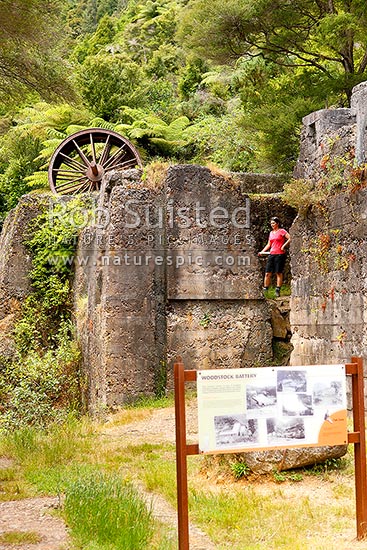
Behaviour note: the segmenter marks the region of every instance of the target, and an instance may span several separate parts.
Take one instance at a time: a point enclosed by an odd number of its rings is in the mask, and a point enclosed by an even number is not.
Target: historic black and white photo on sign
[[[254,443],[258,442],[258,425],[256,419],[249,419],[244,415],[226,415],[222,416],[214,416],[215,436],[217,447],[226,446],[230,444],[235,446],[243,444]]]
[[[285,369],[287,370],[279,370],[277,373],[277,390],[280,392],[301,392],[305,393],[307,390],[307,380],[305,371],[299,370]]]
[[[282,413],[285,416],[310,416],[314,414],[313,402],[312,395],[308,394],[291,392],[290,393],[286,393],[279,395],[279,403],[281,407]]]
[[[290,418],[278,419],[272,418],[274,419],[267,419],[267,425],[268,441],[269,445],[276,442],[290,442],[294,443],[298,440],[305,440],[305,429],[304,420],[300,418]]]
[[[260,386],[248,385],[246,388],[246,405],[248,411],[263,411],[263,413],[268,415],[274,414],[276,405],[277,399],[276,387],[274,385]]]

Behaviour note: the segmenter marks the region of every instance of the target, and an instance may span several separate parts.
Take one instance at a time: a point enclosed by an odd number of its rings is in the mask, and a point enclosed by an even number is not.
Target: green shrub
[[[56,350],[48,350],[41,356],[35,351],[31,351],[23,357],[17,356],[5,369],[0,372],[0,391],[2,395],[3,412],[0,416],[0,430],[8,431],[28,426],[46,427],[50,422],[63,420],[72,411],[79,411],[79,385],[80,350],[76,342],[68,339],[62,341]]]
[[[249,475],[251,471],[248,465],[244,462],[236,462],[231,465],[231,470],[235,478],[238,479],[245,477]]]
[[[15,328],[15,339],[19,353],[24,356],[29,350],[41,351],[51,348],[55,348],[59,345],[61,340],[72,339],[71,320],[72,303],[70,282],[72,274],[72,260],[75,250],[79,228],[78,211],[80,216],[88,205],[79,197],[66,203],[61,201],[53,203],[51,208],[46,209],[34,220],[29,229],[29,238],[26,245],[32,256],[32,269],[29,276],[32,284],[32,293],[24,302],[22,309],[22,315]]]

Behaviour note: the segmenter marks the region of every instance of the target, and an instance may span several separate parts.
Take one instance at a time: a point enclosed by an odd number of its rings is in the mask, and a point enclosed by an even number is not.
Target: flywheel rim
[[[98,128],[91,128],[79,131],[67,137],[55,150],[50,161],[48,171],[48,178],[51,190],[57,194],[74,194],[99,190],[104,174],[114,169],[142,168],[142,163],[138,151],[130,141],[115,131]]]

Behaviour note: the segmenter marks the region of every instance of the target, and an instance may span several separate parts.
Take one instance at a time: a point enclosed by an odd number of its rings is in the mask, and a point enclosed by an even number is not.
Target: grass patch
[[[219,550],[272,550],[276,548],[287,550],[323,550],[333,547],[336,534],[339,538],[342,531],[354,537],[355,518],[353,453],[351,449],[345,458],[328,461],[322,465],[279,473],[282,479],[277,480],[271,474],[261,484],[253,474],[247,475],[246,463],[237,459],[228,460],[228,455],[208,456],[189,456],[188,464],[190,520],[198,524],[212,539]],[[105,425],[71,419],[65,424],[55,425],[48,430],[25,429],[2,437],[0,444],[0,454],[12,460],[0,472],[0,489],[4,483],[18,485],[19,494],[56,494],[66,492],[69,508],[68,523],[74,531],[73,521],[83,524],[88,521],[87,509],[92,517],[88,530],[82,535],[75,526],[75,549],[92,550],[126,550],[119,542],[96,538],[92,532],[99,532],[93,521],[98,510],[113,510],[113,516],[117,515],[116,491],[129,492],[136,479],[143,483],[148,490],[160,494],[176,507],[175,445],[171,443],[144,443],[142,438],[138,444],[128,444],[118,430],[119,425],[147,418],[151,409],[137,406],[123,411],[116,416],[116,429],[111,436],[103,430]],[[145,536],[151,537],[144,547],[150,550],[173,550],[177,547],[176,532],[151,519],[150,509],[145,509],[149,518]],[[102,515],[100,521],[103,525],[109,519]],[[106,529],[113,534],[115,527]],[[232,468],[233,463],[244,464]],[[77,512],[79,504],[83,509]]]
[[[15,530],[13,531],[7,531],[0,534],[0,543],[3,544],[17,545],[26,544],[36,544],[42,541],[42,537],[38,533],[31,531],[19,531]]]
[[[15,500],[24,497],[24,493],[22,494],[20,487],[17,481],[17,473],[14,467],[8,468],[0,468],[0,501]]]
[[[267,291],[263,291],[264,297],[268,299],[277,299],[275,295],[276,287],[274,286],[270,286]],[[289,284],[283,284],[281,288],[280,293],[280,297],[286,296],[290,296],[291,294],[291,288]]]
[[[174,396],[172,392],[166,396],[159,397],[149,396],[142,396],[132,403],[126,406],[127,409],[146,408],[155,409],[160,408],[158,409],[170,407],[174,405]]]
[[[92,428],[92,424],[87,421],[80,422],[71,417],[68,422],[58,425],[54,424],[49,430],[41,430],[34,427],[24,428],[13,433],[3,434],[0,443],[0,455],[11,457],[14,461],[15,465],[13,480],[17,487],[20,495],[31,496],[38,493],[47,494],[58,494],[64,491],[66,485],[69,480],[77,478],[79,474],[91,467],[95,460],[95,435]]]
[[[174,456],[169,456],[161,457],[157,457],[156,460],[147,463],[143,473],[143,480],[148,490],[162,494],[172,505],[176,505],[176,468],[174,458]]]
[[[192,520],[203,526],[216,545],[217,549],[224,549],[230,546],[232,550],[256,550],[293,549],[298,550],[322,548],[327,548],[316,544],[313,537],[317,536],[320,525],[326,525],[324,506],[314,505],[307,496],[302,496],[302,491],[297,497],[290,499],[285,494],[279,493],[261,494],[248,486],[238,489],[237,486],[230,489],[222,489],[218,493],[190,490],[190,516]],[[342,515],[336,523],[340,526]],[[313,543],[307,543],[309,536]]]
[[[354,473],[354,469],[352,457],[349,451],[345,456],[338,458],[334,458],[326,459],[324,462],[315,464],[311,466],[303,468],[303,471],[306,475],[327,478],[328,474],[332,472],[343,472],[348,475]]]
[[[136,400],[134,402],[127,405],[124,410],[145,408],[150,409],[162,409],[174,406],[174,392],[170,392],[163,396],[158,397],[154,396],[141,396]],[[196,385],[191,383],[187,383],[186,388],[185,396],[186,402],[190,402],[191,399],[196,399],[197,395],[196,389]]]
[[[292,470],[288,471],[279,471],[275,470],[273,473],[274,482],[281,483],[288,481],[295,482],[299,482],[303,480],[303,476],[301,472],[299,471]]]
[[[12,500],[19,500],[25,498],[32,495],[32,491],[27,484],[17,479],[17,480],[10,481],[0,482],[0,502]]]
[[[154,523],[151,512],[132,487],[124,482],[117,476],[100,475],[84,476],[67,488],[64,508],[65,514],[72,536],[80,548],[100,548],[106,550],[145,550],[153,537]]]
[[[120,426],[148,419],[152,414],[152,410],[147,408],[128,408],[119,410],[108,418],[105,424],[102,428],[106,427],[108,428]]]

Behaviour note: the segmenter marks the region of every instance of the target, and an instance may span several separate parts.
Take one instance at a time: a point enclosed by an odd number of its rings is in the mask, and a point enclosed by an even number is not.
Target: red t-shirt
[[[285,229],[280,228],[279,230],[273,231],[270,232],[269,239],[271,246],[270,250],[270,254],[285,254],[286,252],[287,251],[281,249],[281,248],[286,241],[287,240],[286,235],[287,233]]]

